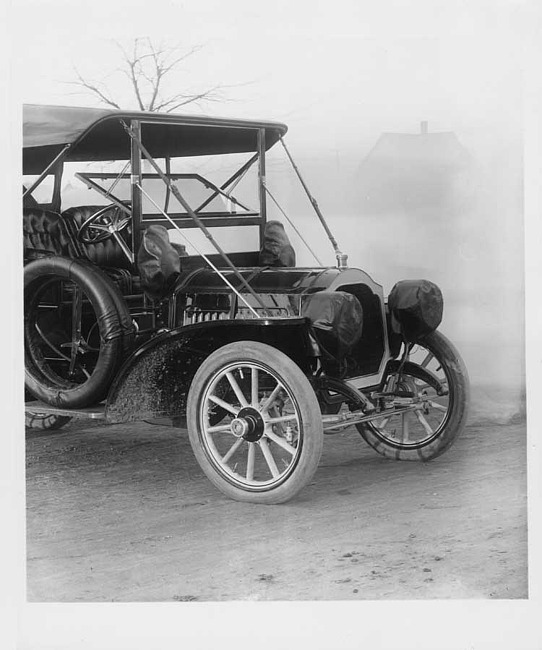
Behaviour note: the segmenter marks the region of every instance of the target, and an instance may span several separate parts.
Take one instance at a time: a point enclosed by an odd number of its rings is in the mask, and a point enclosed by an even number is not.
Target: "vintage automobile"
[[[469,399],[468,373],[456,349],[439,330],[443,305],[440,289],[428,280],[398,281],[386,301],[381,287],[365,271],[349,267],[285,143],[286,126],[280,123],[87,108],[29,105],[24,107],[23,171],[25,402],[27,426],[53,430],[76,418],[95,418],[110,423],[167,419],[186,430],[199,465],[215,486],[232,499],[267,504],[286,502],[310,481],[318,465],[325,435],[355,426],[365,441],[381,455],[398,460],[430,460],[447,450],[465,426]],[[316,266],[298,267],[287,231],[311,251],[310,245],[271,191],[265,177],[270,148],[282,143],[284,160],[298,178],[334,250],[336,261],[327,267],[318,260]],[[282,220],[267,219],[269,197]],[[81,200],[90,190],[91,200]]]

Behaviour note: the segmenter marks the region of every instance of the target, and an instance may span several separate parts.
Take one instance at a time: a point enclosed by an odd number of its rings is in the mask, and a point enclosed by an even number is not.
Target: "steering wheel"
[[[100,209],[89,217],[85,221],[79,229],[77,235],[77,239],[84,244],[95,244],[106,240],[112,237],[116,240],[120,247],[131,263],[134,263],[134,257],[125,241],[119,234],[122,231],[128,226],[131,220],[131,216],[124,214],[116,204],[109,204]]]

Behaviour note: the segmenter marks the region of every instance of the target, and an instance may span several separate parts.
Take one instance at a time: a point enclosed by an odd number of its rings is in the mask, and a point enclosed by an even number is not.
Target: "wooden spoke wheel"
[[[228,496],[237,500],[268,504],[281,503],[291,498],[309,482],[317,467],[322,452],[323,429],[319,406],[311,385],[299,367],[288,357],[273,347],[252,341],[243,341],[224,346],[209,356],[196,373],[188,397],[188,427],[191,444],[199,464],[212,483]]]
[[[448,449],[464,428],[468,412],[469,398],[469,384],[467,371],[455,347],[440,332],[433,332],[412,348],[398,384],[392,388],[393,374],[389,376],[383,392],[396,393],[395,404],[413,407],[405,412],[385,416],[370,422],[356,425],[362,436],[371,447],[384,456],[401,460],[429,460],[438,456]]]

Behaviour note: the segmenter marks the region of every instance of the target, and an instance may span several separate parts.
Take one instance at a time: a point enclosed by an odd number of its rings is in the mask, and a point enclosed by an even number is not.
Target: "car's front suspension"
[[[348,427],[356,424],[369,422],[383,418],[402,414],[411,411],[420,410],[424,408],[425,400],[423,396],[414,400],[411,398],[397,398],[391,407],[367,414],[362,411],[347,412],[339,413],[335,415],[323,415],[322,419],[324,427],[324,433],[331,433],[338,432]]]

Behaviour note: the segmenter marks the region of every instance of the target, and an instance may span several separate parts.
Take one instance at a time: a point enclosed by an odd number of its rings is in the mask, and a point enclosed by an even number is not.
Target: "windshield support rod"
[[[29,188],[25,190],[23,194],[23,198],[32,193],[41,183],[46,176],[56,163],[60,160],[71,145],[67,144],[43,171],[38,178]]]
[[[225,197],[229,201],[233,203],[237,206],[246,211],[250,211],[250,208],[246,206],[234,197],[229,195],[222,189],[218,187],[211,181],[204,177],[198,174],[197,176],[205,187],[214,191],[213,198],[219,195]],[[198,213],[201,209],[201,205],[193,212]]]
[[[324,266],[323,264],[316,254],[307,242],[298,229],[278,202],[267,186],[264,181],[264,187],[267,193],[276,206],[283,215],[293,229],[320,266]]]
[[[199,255],[203,258],[233,292],[246,306],[258,319],[260,316],[244,297],[228,280],[225,276],[202,251],[200,251],[196,245],[189,240],[172,218],[168,215],[166,211],[159,207],[149,194],[138,184],[137,184],[142,193],[170,222],[176,229],[187,243],[194,248]]]
[[[84,173],[77,172],[73,175],[86,185],[88,189],[94,189],[101,195],[116,205],[118,208],[129,216],[132,216],[132,211],[119,199],[115,195],[111,194],[112,188],[106,189],[101,187],[99,184],[90,179],[85,177]]]
[[[347,264],[347,255],[341,252],[335,239],[320,209],[316,200],[312,195],[289,151],[281,135],[279,137],[282,145],[312,205],[330,241],[333,247],[339,268],[346,268]]]
[[[166,186],[166,194],[164,208],[164,212],[167,212],[169,208],[169,204],[171,193],[170,188]],[[171,171],[171,159],[168,155],[165,159],[166,173],[167,176],[170,177]]]
[[[219,189],[223,192],[225,192],[226,188],[249,169],[254,163],[258,158],[258,154],[256,154],[244,164],[226,181],[221,185]],[[205,207],[220,193],[217,188],[210,197],[209,197],[201,204],[195,209],[195,212],[198,213]],[[227,197],[231,199],[231,197]]]
[[[266,312],[266,308],[261,299],[255,292],[219,245],[201,220],[186,201],[177,188],[163,172],[157,164],[139,139],[127,124],[125,128],[143,155],[149,162],[163,181],[190,216],[224,260],[226,264],[249,293],[256,301],[259,306]]]

